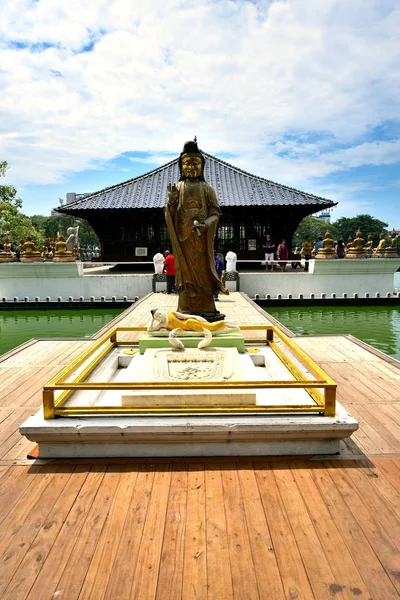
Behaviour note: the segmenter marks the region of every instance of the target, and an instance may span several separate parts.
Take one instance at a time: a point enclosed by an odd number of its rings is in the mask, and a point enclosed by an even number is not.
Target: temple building
[[[222,211],[215,243],[215,250],[225,255],[229,251],[235,251],[241,260],[259,260],[263,255],[262,245],[265,234],[269,233],[276,244],[284,237],[289,247],[294,233],[303,218],[317,212],[324,211],[336,204],[332,201],[273,182],[246,172],[213,156],[203,152],[205,159],[205,180],[215,189]],[[56,209],[59,212],[87,220],[101,240],[101,260],[121,262],[126,261],[151,261],[154,254],[171,248],[164,213],[168,184],[179,181],[178,157],[163,166],[135,178],[76,199]]]

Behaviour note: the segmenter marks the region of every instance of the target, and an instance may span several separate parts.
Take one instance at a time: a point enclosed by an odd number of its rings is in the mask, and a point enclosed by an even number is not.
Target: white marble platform
[[[20,433],[40,446],[40,458],[113,457],[228,456],[335,454],[339,452],[340,439],[349,437],[358,427],[358,423],[338,402],[336,417],[328,417],[317,415],[305,415],[199,416],[182,417],[168,416],[110,416],[79,418],[75,417],[44,420],[42,410],[27,419],[20,427]]]

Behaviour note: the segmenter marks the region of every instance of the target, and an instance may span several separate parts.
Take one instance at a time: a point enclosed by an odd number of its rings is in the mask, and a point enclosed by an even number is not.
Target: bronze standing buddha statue
[[[177,184],[168,184],[168,198],[165,210],[165,216],[172,243],[176,271],[175,288],[179,295],[178,310],[184,313],[204,316],[208,320],[221,319],[222,315],[215,309],[214,294],[218,292],[229,293],[223,286],[216,272],[214,256],[214,240],[221,212],[215,191],[204,179],[204,157],[198,148],[196,141],[185,142],[184,148],[179,158],[180,180]]]

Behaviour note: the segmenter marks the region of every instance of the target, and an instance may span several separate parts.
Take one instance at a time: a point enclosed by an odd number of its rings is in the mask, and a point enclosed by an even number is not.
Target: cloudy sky
[[[125,0],[14,0],[2,3],[0,26],[0,159],[9,161],[8,180],[17,186],[27,214],[47,214],[68,191],[91,192],[137,176],[177,156],[186,140],[197,136],[201,149],[255,174],[340,202],[333,217],[369,213],[400,229],[399,197],[400,193],[400,3],[394,0]]]

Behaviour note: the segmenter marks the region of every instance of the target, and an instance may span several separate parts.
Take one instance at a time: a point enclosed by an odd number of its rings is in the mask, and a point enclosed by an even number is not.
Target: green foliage
[[[81,247],[94,246],[99,246],[100,242],[99,239],[92,228],[86,220],[80,218],[78,219],[68,215],[59,214],[48,217],[40,215],[34,215],[31,219],[34,226],[43,238],[49,237],[54,239],[60,233],[66,240],[67,236],[67,229],[77,224],[79,225],[79,243]]]
[[[4,236],[6,233],[10,233],[11,241],[18,242],[22,239],[25,239],[30,234],[36,243],[40,243],[41,239],[28,217],[20,213],[19,209],[22,205],[22,200],[17,197],[17,191],[15,187],[10,185],[0,185],[0,236]],[[8,166],[7,161],[0,161],[0,177],[5,177]]]
[[[308,234],[311,238],[311,240],[315,243],[319,236],[324,236],[327,229],[330,233],[331,237],[335,240],[342,238],[345,241],[349,239],[354,239],[359,228],[365,241],[369,235],[372,235],[374,240],[374,247],[379,243],[379,236],[382,231],[387,233],[386,228],[388,224],[369,215],[359,215],[352,218],[341,218],[331,224],[327,224],[318,219],[311,217],[307,217],[302,220],[293,237],[293,247],[301,247]]]
[[[345,240],[354,238],[357,231],[359,228],[365,241],[369,235],[372,235],[374,241],[374,245],[377,245],[379,241],[379,235],[382,231],[386,233],[388,224],[373,217],[367,214],[363,214],[352,218],[346,218],[342,217],[333,223],[338,230],[340,236]]]
[[[337,240],[339,235],[338,231],[334,224],[328,224],[319,219],[312,217],[306,217],[300,222],[299,226],[295,232],[292,242],[292,248],[295,249],[296,247],[301,248],[307,236],[310,236],[313,243],[317,241],[319,237],[324,237],[326,231],[329,230],[331,237],[335,240]]]

